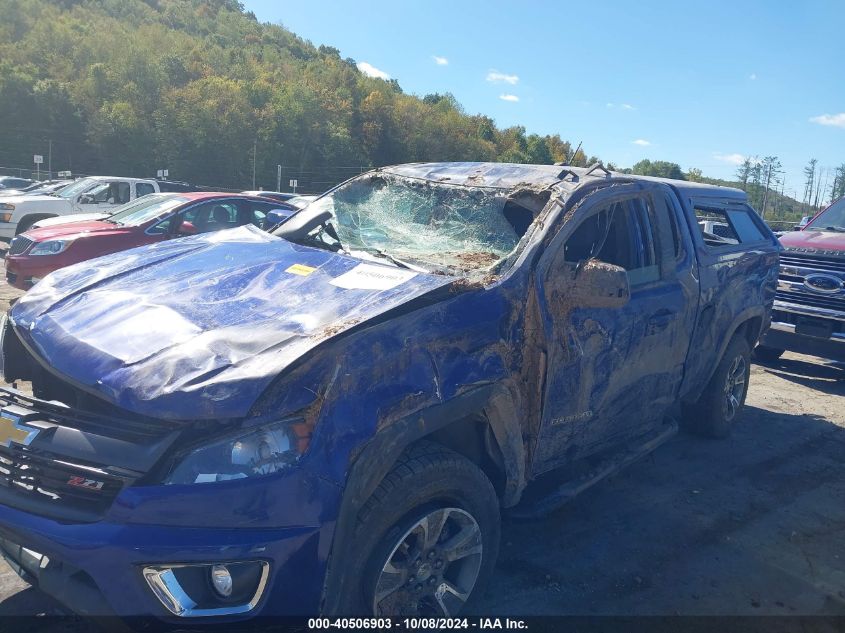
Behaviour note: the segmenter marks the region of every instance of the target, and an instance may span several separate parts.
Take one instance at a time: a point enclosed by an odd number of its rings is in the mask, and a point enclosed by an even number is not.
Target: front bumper
[[[175,485],[143,484],[135,473],[149,470],[133,453],[157,453],[156,442],[144,444],[128,432],[136,420],[117,420],[119,438],[106,436],[110,428],[95,425],[107,418],[74,416],[68,409],[2,389],[0,403],[6,444],[0,455],[0,551],[18,573],[74,611],[84,614],[155,617],[174,622],[244,619],[259,616],[312,615],[318,613],[325,579],[326,566],[341,496],[341,486],[320,475],[321,469],[304,458],[295,466],[274,475],[205,484]],[[267,573],[260,592],[248,609],[208,612],[208,604],[199,601],[203,614],[189,607],[179,618],[156,594],[144,574],[144,569],[248,564],[266,565]],[[84,454],[71,456],[73,447],[119,464],[127,477],[121,481],[106,465],[96,467]],[[87,468],[93,478],[81,483],[77,469]],[[102,503],[91,505],[89,497],[103,494]],[[24,437],[19,430],[37,430],[37,435]]]
[[[845,313],[775,300],[771,325],[761,341],[763,346],[845,362]]]
[[[47,261],[57,259],[57,256],[38,256],[32,257],[23,255],[19,257],[15,256],[7,256],[5,260],[6,280],[10,285],[23,290],[28,290],[39,280],[54,271],[68,264],[60,261]]]
[[[269,579],[254,608],[235,618],[240,619],[256,616],[308,615],[318,613],[326,561],[320,555],[324,529],[320,527],[253,528],[193,528],[149,525],[123,525],[104,521],[92,524],[64,524],[0,505],[0,550],[21,576],[72,610],[85,615],[154,616],[166,620],[186,621],[172,615],[153,593],[143,576],[144,567],[180,563],[211,563],[261,560],[269,563]]]

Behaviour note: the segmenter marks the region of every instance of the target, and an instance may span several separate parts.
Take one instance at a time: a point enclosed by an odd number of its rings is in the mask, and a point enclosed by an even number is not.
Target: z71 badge
[[[86,478],[79,476],[73,476],[68,479],[67,484],[70,485],[98,491],[102,489],[104,485],[104,482]]]

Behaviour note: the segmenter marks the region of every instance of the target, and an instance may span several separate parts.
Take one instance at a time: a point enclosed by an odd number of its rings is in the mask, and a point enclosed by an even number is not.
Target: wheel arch
[[[24,214],[17,222],[15,230],[15,235],[18,235],[23,232],[36,222],[41,220],[55,217],[59,217],[58,214],[50,213],[31,213]]]
[[[380,430],[360,449],[351,462],[334,532],[322,600],[322,612],[335,613],[337,596],[346,590],[344,574],[338,565],[333,565],[351,545],[351,527],[363,505],[409,447],[422,440],[434,442],[461,454],[477,465],[492,482],[503,506],[511,506],[517,502],[525,486],[525,448],[519,423],[520,399],[516,390],[500,383],[478,387],[447,402],[433,406],[400,419]]]
[[[739,313],[725,330],[728,334],[722,338],[719,344],[718,352],[715,356],[711,367],[699,385],[691,392],[684,396],[684,402],[694,402],[699,398],[712,377],[723,357],[728,346],[735,336],[742,335],[752,349],[762,333],[766,315],[763,306],[752,306]]]

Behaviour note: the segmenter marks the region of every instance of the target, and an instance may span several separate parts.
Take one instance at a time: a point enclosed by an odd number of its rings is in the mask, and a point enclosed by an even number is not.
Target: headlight
[[[13,211],[15,210],[15,205],[11,203],[0,203],[0,210],[4,210]]]
[[[296,420],[272,424],[198,448],[185,455],[165,479],[165,484],[186,484],[215,482],[267,475],[286,469],[296,462],[307,446],[308,436],[305,424]]]
[[[6,212],[8,213],[4,213],[0,214],[0,221],[7,223],[11,221],[13,214],[14,213]]]
[[[33,246],[29,254],[32,255],[54,255],[63,252],[71,244],[73,240],[53,240],[37,243]]]

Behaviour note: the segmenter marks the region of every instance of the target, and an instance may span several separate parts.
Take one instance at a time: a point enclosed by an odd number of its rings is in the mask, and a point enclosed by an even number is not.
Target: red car
[[[52,271],[79,262],[139,246],[188,235],[225,229],[252,224],[264,229],[264,220],[269,211],[280,209],[290,212],[297,210],[285,203],[256,196],[237,194],[199,192],[195,193],[170,193],[146,195],[124,206],[105,219],[89,221],[70,221],[64,224],[34,229],[13,238],[5,259],[7,282],[15,287],[26,290]]]

